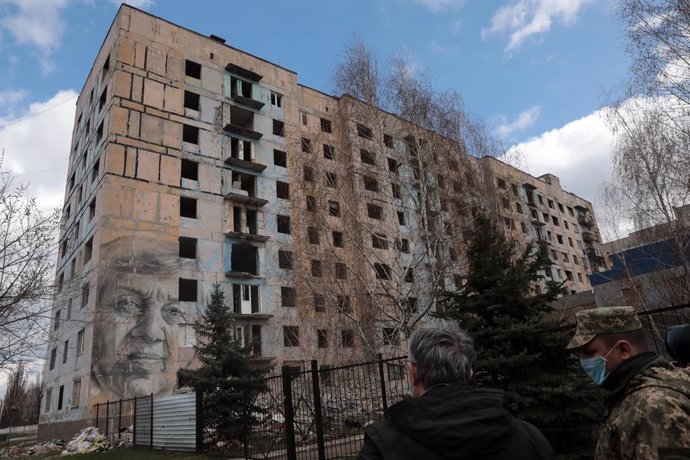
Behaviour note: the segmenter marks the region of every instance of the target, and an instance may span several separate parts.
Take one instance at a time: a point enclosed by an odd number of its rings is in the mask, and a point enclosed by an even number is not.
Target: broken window
[[[330,160],[334,160],[335,158],[335,150],[334,146],[327,144],[323,144],[323,152],[324,158]]]
[[[373,139],[373,134],[371,128],[368,127],[364,125],[358,123],[357,126],[357,133],[359,137],[362,137],[369,140]]]
[[[321,329],[317,329],[317,340],[318,348],[327,348],[328,346],[328,339],[327,330]]]
[[[382,328],[383,344],[386,345],[398,345],[399,341],[399,337],[398,332],[395,328]]]
[[[559,244],[564,244],[563,240],[563,236],[561,235],[557,235],[557,240]]]
[[[103,136],[104,128],[104,124],[105,123],[101,122],[98,127],[96,132],[96,136],[95,141],[97,145],[101,140]]]
[[[328,133],[332,133],[332,125],[331,121],[327,119],[321,118],[320,121],[321,131],[324,132]]]
[[[272,105],[279,108],[282,107],[282,100],[283,96],[279,93],[271,92],[271,105]]]
[[[334,231],[332,232],[332,236],[333,246],[336,247],[344,247],[344,244],[343,233],[338,231]]]
[[[342,344],[343,348],[353,348],[354,346],[354,334],[352,330],[342,330],[341,333]]]
[[[380,249],[388,249],[388,242],[386,234],[374,233],[372,235],[372,244],[373,248]]]
[[[83,263],[84,265],[88,262],[89,262],[92,256],[93,246],[93,237],[91,237],[86,243],[84,249]]]
[[[295,288],[291,287],[287,287],[283,286],[281,289],[281,306],[287,308],[294,308],[295,306],[296,292]]]
[[[91,181],[93,182],[98,176],[100,163],[100,159],[99,160],[98,158],[92,167],[91,174]]]
[[[390,280],[391,278],[391,270],[389,266],[385,264],[381,263],[374,263],[374,269],[376,274],[376,278],[379,279],[386,280]]]
[[[56,361],[57,355],[57,349],[55,348],[51,349],[49,369],[52,370],[55,368]]]
[[[305,126],[309,125],[308,124],[308,118],[306,113],[300,112],[299,115],[301,124]]]
[[[313,168],[309,166],[304,166],[303,169],[303,178],[305,182],[312,182],[314,178],[314,175]]]
[[[64,396],[64,385],[62,385],[59,387],[58,398],[58,405],[57,409],[58,411],[62,410],[63,406]]]
[[[378,192],[379,190],[379,186],[378,182],[375,178],[368,176],[363,176],[364,186],[366,190],[374,192]]]
[[[192,198],[184,197],[180,197],[180,216],[182,217],[196,219],[197,217],[197,200]]]
[[[185,124],[183,126],[183,142],[194,144],[198,144],[199,136],[199,129],[200,128]]]
[[[197,79],[201,79],[201,65],[195,62],[186,59],[185,68],[185,72],[186,76]]]
[[[232,171],[232,188],[241,190],[246,191],[249,197],[256,197],[256,176],[251,174],[243,173],[236,171]]]
[[[320,242],[320,237],[318,228],[314,227],[308,227],[308,239],[310,244],[319,244]]]
[[[315,212],[316,210],[316,198],[312,196],[306,196],[306,205],[307,211],[311,212]]]
[[[195,111],[199,111],[200,105],[200,95],[189,91],[184,91],[184,107]]]
[[[507,187],[506,181],[504,179],[500,178],[497,179],[497,184],[498,188],[503,189],[505,190]]]
[[[368,217],[373,219],[382,220],[383,218],[383,210],[380,206],[369,203],[367,203],[367,211]]]
[[[285,151],[274,149],[274,165],[282,167],[287,167],[287,156]]]
[[[181,159],[181,178],[186,179],[197,181],[198,179],[198,162],[193,161],[185,159]]]
[[[276,189],[277,197],[283,199],[289,200],[290,196],[289,191],[289,183],[284,182],[280,181],[276,181]]]
[[[399,225],[403,226],[406,225],[406,218],[404,212],[400,211],[397,211],[397,214]]]
[[[324,307],[325,300],[323,295],[316,294],[313,296],[314,308],[315,312],[325,312],[325,305]]]
[[[342,280],[347,279],[347,267],[345,263],[337,262],[335,264],[335,275],[336,279],[340,279]]]
[[[550,199],[548,199],[547,201],[547,205],[548,203],[549,208],[554,209],[554,201]]]
[[[278,262],[279,268],[286,269],[293,269],[293,262],[292,251],[280,250],[278,252]]]
[[[283,326],[284,340],[284,347],[299,347],[299,326]]]
[[[334,201],[330,200],[329,199],[328,204],[329,215],[336,217],[340,217],[341,216],[340,205],[338,201]]]
[[[277,230],[279,233],[290,234],[291,230],[290,217],[285,215],[278,215],[277,218]]]
[[[103,109],[106,103],[107,90],[107,86],[103,91],[99,99],[99,109],[98,107],[99,112]]]
[[[311,140],[308,138],[302,137],[301,140],[301,151],[307,153],[311,153],[312,151],[312,147]]]
[[[366,164],[372,165],[376,165],[376,161],[374,153],[364,149],[360,149],[360,157],[362,162]]]
[[[179,301],[184,301],[197,302],[197,280],[191,279],[179,278],[178,281],[179,297]]]
[[[394,159],[389,157],[387,160],[388,170],[393,173],[397,174],[398,172],[398,168],[399,166],[397,160]]]
[[[383,138],[384,144],[387,148],[394,148],[394,143],[393,138],[392,136],[388,134],[384,134]]]
[[[249,131],[254,131],[254,114],[252,111],[242,108],[238,106],[232,105],[230,108],[230,121],[231,125],[239,127]]]
[[[233,98],[239,96],[246,98],[251,99],[253,95],[252,92],[252,83],[234,76],[231,76],[231,95]]]
[[[77,336],[77,347],[76,352],[77,356],[78,356],[84,353],[85,349],[85,329],[82,328],[78,333]]]
[[[333,188],[337,187],[337,177],[336,173],[330,172],[326,172],[326,186]]]
[[[81,307],[82,308],[83,308],[88,304],[90,292],[90,285],[87,283],[82,286]]]
[[[273,131],[272,129],[273,134],[277,136],[283,137],[285,136],[284,131],[284,122],[282,121],[273,119]]]
[[[351,301],[350,296],[346,295],[338,295],[336,299],[336,305],[338,312],[343,313],[351,313],[352,311]]]
[[[253,161],[253,145],[250,141],[237,139],[238,138],[231,138],[230,145],[231,149],[231,157],[234,158],[246,161]]]
[[[323,274],[322,269],[322,264],[320,260],[312,260],[311,263],[311,273],[312,277],[316,277],[318,278],[322,277]]]
[[[393,198],[399,199],[401,195],[400,188],[399,184],[393,183],[391,184],[392,194]]]
[[[178,238],[179,252],[179,257],[181,258],[196,259],[197,245],[197,238],[183,237],[182,236]]]
[[[399,240],[398,248],[399,246],[399,251],[403,253],[408,253],[410,252],[410,248],[409,241],[408,239],[403,238]]]

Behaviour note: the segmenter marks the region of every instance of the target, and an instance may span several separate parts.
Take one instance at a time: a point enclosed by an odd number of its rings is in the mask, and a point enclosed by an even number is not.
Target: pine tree
[[[455,320],[474,338],[478,359],[474,370],[478,385],[505,390],[506,405],[513,414],[539,427],[560,451],[572,451],[573,447],[590,448],[602,406],[597,389],[584,375],[579,367],[577,357],[565,348],[573,332],[572,326],[548,316],[552,309],[547,305],[563,292],[562,284],[548,281],[544,290],[538,290],[537,283],[541,277],[540,272],[549,267],[548,251],[544,245],[530,245],[520,253],[513,241],[509,240],[487,215],[478,212],[468,245],[469,272],[464,286],[457,292],[445,294],[437,316]]]
[[[239,338],[235,336],[235,315],[225,303],[225,296],[220,284],[215,284],[212,289],[209,303],[205,311],[195,325],[197,336],[196,354],[201,364],[199,368],[194,370],[182,369],[178,372],[178,382],[203,392],[203,415],[205,430],[213,435],[215,441],[221,446],[231,447],[235,442],[245,443],[252,427],[258,423],[266,411],[256,404],[257,396],[267,389],[265,378],[270,369],[252,367],[248,348],[242,348]]]

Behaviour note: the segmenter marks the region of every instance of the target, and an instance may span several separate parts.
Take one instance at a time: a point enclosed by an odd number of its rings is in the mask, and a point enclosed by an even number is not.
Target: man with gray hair
[[[365,429],[364,443],[358,456],[360,460],[384,459],[389,460],[419,459],[432,460],[441,459],[532,460],[553,458],[553,452],[547,440],[535,427],[511,415],[503,406],[503,394],[498,390],[479,388],[471,383],[473,362],[476,357],[472,339],[454,323],[435,321],[416,331],[410,336],[407,369],[411,387],[411,397],[394,405],[388,411],[386,419]]]

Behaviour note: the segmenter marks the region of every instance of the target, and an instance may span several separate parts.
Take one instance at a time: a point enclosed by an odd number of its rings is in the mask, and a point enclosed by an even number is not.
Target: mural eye
[[[176,320],[183,316],[183,313],[181,309],[177,307],[173,306],[168,306],[164,308],[164,312],[167,317],[172,320]]]
[[[141,313],[141,303],[136,299],[130,296],[122,296],[117,299],[116,306],[117,310],[126,313]]]

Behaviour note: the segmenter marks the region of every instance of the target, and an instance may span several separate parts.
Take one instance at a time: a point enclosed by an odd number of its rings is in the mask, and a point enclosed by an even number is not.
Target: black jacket
[[[533,426],[512,416],[503,406],[503,395],[500,391],[467,386],[460,381],[431,387],[422,397],[401,401],[390,408],[387,419],[366,428],[363,446],[357,458],[361,460],[383,459],[390,460],[414,459],[419,460],[453,459],[504,460],[546,460],[554,458],[552,449],[545,437]]]

